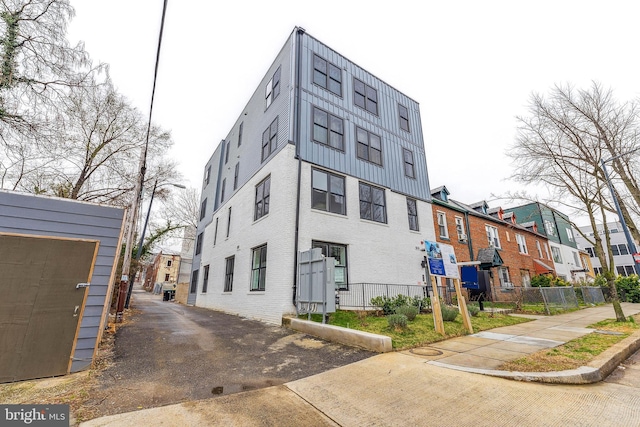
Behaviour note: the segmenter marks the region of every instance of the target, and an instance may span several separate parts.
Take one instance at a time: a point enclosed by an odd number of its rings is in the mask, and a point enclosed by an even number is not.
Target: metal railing
[[[428,297],[427,287],[419,285],[386,284],[372,283],[350,283],[346,289],[341,289],[337,291],[337,301],[340,309],[349,310],[374,310],[380,308],[371,304],[371,299],[377,297],[383,297],[394,298],[399,295],[403,295],[409,297],[418,297],[423,298]]]

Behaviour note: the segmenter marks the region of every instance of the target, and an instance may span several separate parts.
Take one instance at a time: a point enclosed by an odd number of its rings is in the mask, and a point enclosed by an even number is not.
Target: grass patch
[[[453,322],[444,322],[446,336],[441,335],[435,331],[432,314],[419,314],[414,321],[410,322],[404,330],[397,330],[389,328],[387,318],[370,315],[366,312],[343,311],[339,310],[329,315],[329,324],[391,337],[392,341],[392,347],[396,350],[402,350],[432,343],[459,336],[467,335],[460,313]],[[521,318],[500,314],[490,315],[481,311],[477,316],[470,318],[475,333],[476,332],[530,321],[530,319]],[[312,315],[312,320],[318,322],[322,320],[322,315]],[[300,319],[307,319],[307,315],[301,315]]]
[[[589,326],[589,328],[620,333],[622,335],[608,335],[594,332],[570,341],[557,347],[540,351],[504,364],[497,369],[503,370],[527,372],[548,372],[574,369],[585,365],[610,347],[626,338],[639,329],[640,314],[633,317],[636,322],[617,322],[611,319],[602,321]]]

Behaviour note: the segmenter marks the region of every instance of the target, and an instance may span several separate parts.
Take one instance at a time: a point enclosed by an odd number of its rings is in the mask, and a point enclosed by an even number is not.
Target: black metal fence
[[[380,308],[371,304],[371,300],[376,297],[384,297],[393,298],[399,295],[424,298],[429,296],[427,290],[426,286],[416,285],[384,284],[374,283],[350,283],[347,289],[337,290],[337,303],[340,309],[349,310],[374,310]]]

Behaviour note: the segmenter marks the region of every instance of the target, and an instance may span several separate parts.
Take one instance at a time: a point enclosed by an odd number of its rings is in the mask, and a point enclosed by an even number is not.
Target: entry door
[[[71,364],[71,360],[88,289],[79,284],[89,283],[98,249],[98,241],[93,241],[0,234],[0,383],[68,374]]]

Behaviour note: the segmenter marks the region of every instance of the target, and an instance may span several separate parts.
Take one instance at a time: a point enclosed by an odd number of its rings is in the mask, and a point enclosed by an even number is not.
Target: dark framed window
[[[199,233],[196,239],[196,242],[195,255],[201,254],[203,235],[203,233]]]
[[[235,166],[234,179],[233,190],[236,190],[238,185],[239,171],[239,161]]]
[[[252,270],[250,290],[253,291],[265,291],[267,260],[267,245],[263,245],[252,250]]]
[[[409,121],[408,113],[408,109],[402,105],[398,104],[399,120],[400,128],[405,131],[410,132]]]
[[[620,255],[628,255],[629,253],[628,248],[626,244],[619,244],[618,247],[619,247],[619,251]]]
[[[226,178],[222,180],[221,186],[221,190],[220,203],[222,203],[224,201],[225,197],[226,179]]]
[[[209,276],[209,265],[205,265],[203,269],[203,278],[202,293],[206,293],[207,292]]]
[[[197,269],[192,272],[191,282],[190,291],[191,295],[192,294],[196,293],[197,287],[198,278],[199,274],[199,270]]]
[[[211,169],[211,165],[209,165],[206,170],[205,173],[204,182],[205,180],[205,186],[209,184],[210,180]]]
[[[225,164],[227,164],[229,159],[230,143],[230,141],[227,141],[225,145]]]
[[[167,282],[170,281],[170,274],[168,273],[165,274],[165,280],[163,281]]]
[[[267,109],[275,99],[276,99],[280,92],[280,66],[274,73],[274,74],[267,84],[265,91],[265,103]]]
[[[217,241],[217,233],[218,229],[219,217],[217,218],[216,219],[214,233],[214,241],[213,245],[215,246]]]
[[[409,150],[403,148],[403,154],[404,168],[405,176],[409,177],[410,178],[415,178],[415,172],[413,152]]]
[[[384,189],[363,183],[359,183],[360,216],[360,218],[383,223],[387,223],[386,212],[385,193]]]
[[[205,198],[202,203],[201,206],[200,216],[200,220],[201,220],[205,217],[206,213],[206,211],[207,199]]]
[[[262,163],[268,158],[270,154],[274,152],[277,146],[278,120],[277,116],[267,129],[263,132],[262,139]]]
[[[318,241],[312,241],[312,248],[322,248],[322,254],[326,257],[333,257],[335,260],[335,283],[336,289],[348,289],[348,280],[347,257],[347,246],[345,245],[334,243]]]
[[[380,165],[382,165],[382,155],[381,138],[377,135],[359,127],[356,127],[357,155],[358,158]]]
[[[320,57],[314,54],[314,68],[313,81],[315,84],[320,86],[339,96],[342,96],[342,74],[340,68]]]
[[[242,144],[243,128],[243,122],[241,122],[239,126],[238,137],[238,141],[237,145],[238,147]]]
[[[254,221],[268,214],[269,212],[270,188],[270,176],[268,176],[256,186],[255,198],[254,213]]]
[[[373,114],[378,115],[378,103],[377,90],[358,79],[354,77],[354,101],[355,105],[360,107]]]
[[[329,212],[346,215],[345,190],[345,181],[344,177],[320,170],[312,169],[312,208]]]
[[[415,231],[419,231],[418,219],[417,210],[417,203],[415,199],[406,198],[407,206],[407,211],[408,215],[409,229]]]
[[[234,268],[235,258],[236,257],[233,256],[226,258],[225,275],[224,292],[232,292],[233,282]]]
[[[331,147],[344,152],[344,125],[342,119],[316,107],[313,107],[313,139],[314,141]]]
[[[232,208],[233,207],[229,207],[228,212],[228,220],[227,225],[226,238],[228,238],[230,233],[231,218]]]

